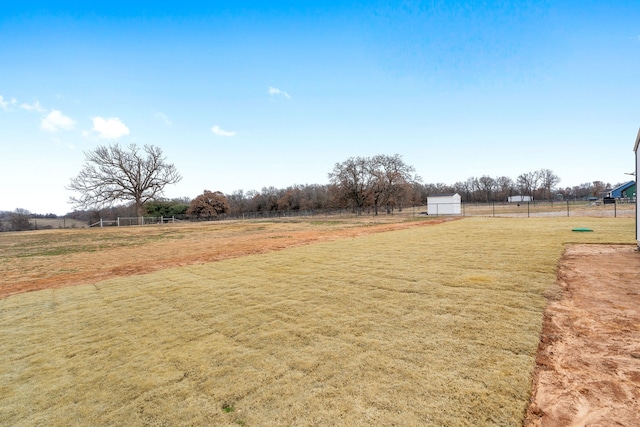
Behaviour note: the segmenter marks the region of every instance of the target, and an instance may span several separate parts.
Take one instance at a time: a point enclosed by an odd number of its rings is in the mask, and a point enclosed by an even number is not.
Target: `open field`
[[[8,297],[0,300],[0,425],[425,425],[442,426],[521,425],[527,405],[546,296],[555,283],[557,264],[566,243],[633,243],[634,220],[627,218],[468,218],[428,226],[425,221],[396,224],[279,222],[233,223],[130,229],[76,230],[0,235],[0,287]],[[593,227],[594,233],[571,233],[572,227]],[[61,288],[18,293],[48,285]]]
[[[321,219],[307,221],[296,219],[279,219],[259,221],[236,221],[170,224],[157,226],[62,230],[50,230],[22,233],[0,233],[0,297],[26,291],[95,282],[116,276],[126,276],[165,269],[172,267],[203,263],[282,249],[288,247],[413,227],[449,220],[444,218],[401,218],[397,216],[386,216],[377,218]]]

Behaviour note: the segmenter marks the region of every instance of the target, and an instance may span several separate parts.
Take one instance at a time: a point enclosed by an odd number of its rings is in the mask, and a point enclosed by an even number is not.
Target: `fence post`
[[[617,204],[614,199],[614,218],[617,218]]]
[[[116,222],[117,220],[117,225],[119,228],[120,224],[119,217],[118,216]]]
[[[142,215],[140,218],[140,224],[143,225],[144,225],[144,218]]]
[[[570,207],[568,199],[567,201],[567,217],[571,216],[570,215]]]
[[[493,201],[492,206],[492,217],[495,217],[495,201]]]
[[[528,200],[527,205],[527,209],[528,207],[527,212],[528,216],[527,216],[529,219],[530,215],[530,203]]]
[[[100,226],[102,229],[103,225],[103,221],[101,217],[100,219]]]

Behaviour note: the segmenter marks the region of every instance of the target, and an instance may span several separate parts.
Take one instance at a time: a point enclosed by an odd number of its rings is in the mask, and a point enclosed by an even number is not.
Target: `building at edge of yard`
[[[636,139],[634,147],[635,156],[636,160],[635,159],[636,171],[635,169],[636,183],[638,176],[638,172],[640,169],[640,128]],[[639,231],[640,213],[638,207],[638,197],[636,197],[636,241],[640,250],[640,229]]]
[[[508,198],[508,202],[511,203],[518,203],[529,202],[533,201],[533,197],[526,195],[518,195],[514,196],[509,196]]]
[[[427,197],[427,210],[429,215],[457,215],[461,214],[461,196],[457,193],[447,193],[445,194],[435,194]]]
[[[636,182],[632,180],[615,188],[610,191],[607,196],[611,198],[619,199],[626,198],[633,199],[636,192]]]

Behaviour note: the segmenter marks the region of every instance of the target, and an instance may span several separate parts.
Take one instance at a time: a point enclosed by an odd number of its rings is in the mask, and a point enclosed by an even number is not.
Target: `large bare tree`
[[[391,156],[387,155],[379,155],[372,157],[362,157],[350,158],[343,162],[335,164],[333,172],[329,173],[331,184],[335,186],[339,199],[351,206],[357,214],[361,214],[366,206],[372,207],[377,216],[379,206],[386,205],[388,214],[396,206],[400,205],[403,199],[410,191],[410,184],[421,181],[420,177],[413,174],[414,170],[412,166],[405,164],[400,155]]]
[[[152,145],[146,145],[141,149],[133,143],[126,150],[116,143],[108,146],[99,146],[93,151],[85,152],[85,165],[77,176],[72,179],[67,189],[77,192],[79,196],[70,197],[70,202],[78,209],[98,209],[110,206],[119,201],[134,201],[137,215],[143,215],[143,205],[148,201],[160,197],[163,193],[165,186],[179,182],[182,178],[173,164],[167,163],[160,148]]]
[[[415,170],[413,166],[407,165],[398,153],[393,156],[387,155],[377,155],[368,160],[370,172],[374,179],[373,193],[375,193],[374,200],[374,211],[377,216],[379,202],[385,203],[387,208],[387,213],[391,213],[395,206],[401,206],[403,197],[408,190],[411,184],[422,181],[418,175],[414,175]]]
[[[332,172],[328,174],[331,184],[335,185],[340,199],[352,207],[352,208],[358,215],[362,214],[368,196],[373,183],[373,177],[369,174],[368,159],[360,157],[352,157],[341,163],[336,163]]]
[[[540,182],[540,174],[537,170],[533,172],[524,173],[518,176],[516,183],[520,190],[522,195],[527,195],[533,198],[538,187]]]
[[[541,169],[539,172],[542,187],[543,187],[546,193],[547,201],[552,199],[551,193],[553,188],[560,182],[560,178],[554,173],[549,169]]]

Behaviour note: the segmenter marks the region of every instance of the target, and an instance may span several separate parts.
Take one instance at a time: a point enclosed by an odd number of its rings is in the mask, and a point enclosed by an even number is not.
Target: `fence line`
[[[359,214],[353,209],[337,209],[241,212],[232,214],[222,214],[215,217],[206,217],[198,218],[179,215],[168,217],[118,217],[114,219],[102,219],[88,226],[92,227],[155,225],[187,221],[192,222],[211,221],[276,219],[299,218],[325,218],[342,219],[362,217],[384,217],[388,216],[405,217],[438,216],[491,217],[546,217],[550,216],[585,217],[604,217],[635,216],[635,201],[625,201],[614,203],[600,203],[600,201],[581,201],[541,202],[533,201],[529,202],[512,203],[496,202],[483,203],[437,204],[429,206],[406,206],[402,208],[397,208],[388,213],[385,209],[380,209],[376,215],[374,208],[366,208]]]
[[[606,217],[633,216],[635,213],[635,202],[629,201],[620,201],[612,203],[602,203],[598,201],[531,202],[511,203],[498,203],[494,202],[481,204],[475,203],[462,204],[462,216],[513,217],[540,217],[553,216],[582,217]]]
[[[149,217],[141,216],[139,217],[118,217],[113,220],[102,219],[101,217],[99,221],[89,225],[89,227],[103,227],[114,226],[118,227],[123,226],[137,226],[171,223],[179,222],[180,220],[174,216],[170,217]]]

